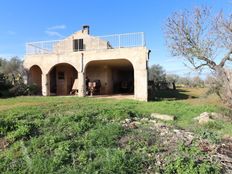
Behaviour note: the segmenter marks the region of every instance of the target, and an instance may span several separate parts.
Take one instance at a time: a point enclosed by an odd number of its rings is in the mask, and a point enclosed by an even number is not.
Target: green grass
[[[200,126],[194,123],[192,119],[203,112],[221,112],[223,107],[212,104],[203,104],[189,103],[184,100],[172,101],[146,102],[142,102],[131,100],[122,100],[72,97],[16,97],[18,98],[0,99],[0,141],[5,141],[10,144],[0,152],[0,171],[3,173],[141,173],[159,171],[156,167],[155,157],[147,154],[158,152],[158,150],[155,144],[149,147],[146,143],[152,135],[145,132],[134,132],[123,128],[120,122],[126,118],[137,117],[149,117],[151,113],[171,114],[176,116],[176,121],[167,123],[189,130],[205,132],[209,131],[213,131],[221,136],[225,134],[232,136],[232,124],[221,121],[214,125],[210,125]],[[125,147],[121,147],[119,143],[120,138],[127,136],[136,136],[136,139],[132,139]]]
[[[149,117],[150,113],[157,113],[174,115],[177,119],[172,124],[182,128],[193,130],[198,127],[192,119],[197,116],[203,112],[224,112],[228,111],[220,105],[219,106],[211,103],[207,105],[207,100],[202,105],[202,98],[198,99],[194,99],[171,101],[142,102],[130,100],[97,99],[86,98],[68,97],[16,97],[18,98],[2,99],[0,101],[0,115],[5,119],[4,115],[7,115],[7,118],[15,119],[19,117],[26,119],[29,119],[30,117],[34,117],[38,119],[42,115],[74,115],[80,112],[85,111],[85,112],[90,111],[100,115],[106,120],[120,120],[125,119],[128,115],[132,115],[140,117]],[[219,125],[218,129],[213,128],[209,128],[222,134],[232,135],[232,127],[231,123],[219,121],[220,127]],[[199,100],[199,104],[196,102]]]

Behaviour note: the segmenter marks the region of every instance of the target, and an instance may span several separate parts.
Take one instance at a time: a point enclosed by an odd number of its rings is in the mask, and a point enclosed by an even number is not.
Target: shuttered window
[[[73,41],[73,48],[74,52],[81,51],[85,50],[84,49],[84,46],[83,39],[76,39],[74,40]]]

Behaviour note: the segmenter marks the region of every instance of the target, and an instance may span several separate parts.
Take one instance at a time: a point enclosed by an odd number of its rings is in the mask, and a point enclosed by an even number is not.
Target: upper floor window
[[[84,50],[84,46],[83,39],[74,39],[73,42],[73,48],[74,52],[81,51],[82,51]]]

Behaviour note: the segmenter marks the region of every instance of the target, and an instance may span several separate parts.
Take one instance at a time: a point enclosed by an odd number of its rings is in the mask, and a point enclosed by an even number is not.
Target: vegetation
[[[148,91],[149,95],[149,100],[153,100],[154,101],[167,99],[170,100],[178,100],[182,99],[195,98],[195,96],[193,95],[187,95],[184,93],[188,91],[187,87],[188,88],[192,88],[192,90],[196,90],[193,92],[201,91],[199,92],[204,91],[204,95],[219,94],[214,90],[215,88],[214,81],[214,77],[210,76],[207,77],[205,81],[200,78],[199,76],[189,77],[183,77],[176,74],[167,74],[163,67],[159,65],[153,65],[148,69],[149,75],[149,84],[148,82],[149,87]],[[178,89],[177,87],[181,87],[181,90],[180,88]],[[207,89],[207,93],[205,92]]]
[[[151,66],[148,71],[149,71],[148,76],[149,80],[156,82],[162,81],[166,81],[165,80],[166,73],[162,66],[158,65],[159,64],[155,64]]]
[[[203,158],[208,155],[199,151],[198,147],[194,144],[190,147],[182,145],[182,151],[177,150],[174,154],[167,157],[164,167],[157,166],[156,153],[162,151],[162,143],[160,144],[158,135],[153,131],[151,131],[144,125],[137,129],[131,129],[123,127],[121,122],[126,119],[131,118],[140,118],[145,117],[149,118],[151,112],[176,115],[176,121],[167,123],[176,127],[180,127],[195,132],[204,138],[208,138],[215,142],[215,137],[220,137],[226,134],[231,135],[232,125],[228,122],[222,121],[216,125],[201,126],[194,123],[192,119],[204,111],[213,112],[227,111],[223,108],[214,104],[201,104],[189,103],[183,100],[173,101],[149,102],[141,102],[130,100],[120,100],[68,97],[16,97],[18,98],[0,99],[0,169],[1,173],[147,173],[157,172],[166,173],[180,173],[192,169],[191,173],[219,173],[220,167],[215,161],[197,161],[198,157]],[[197,94],[195,99],[188,99],[187,101],[199,100]],[[203,133],[213,131],[213,135]],[[191,158],[194,152],[198,152],[194,154],[195,158]],[[188,95],[185,90],[185,95]]]
[[[186,173],[191,174],[200,173],[204,174],[211,173],[215,173],[220,174],[221,172],[220,168],[217,166],[212,166],[209,161],[200,160],[202,161],[197,160],[197,158],[199,158],[204,159],[206,156],[206,154],[201,152],[198,148],[194,147],[189,148],[181,144],[178,149],[179,150],[178,155],[174,154],[173,154],[167,158],[169,158],[169,161],[165,167],[164,172],[165,173],[171,174],[176,173]]]
[[[175,90],[176,89],[176,85],[184,87],[205,87],[206,85],[209,87],[213,86],[214,81],[214,77],[209,75],[206,79],[205,81],[198,76],[188,77],[180,76],[176,74],[170,74],[166,73],[165,69],[160,65],[156,64],[153,64],[148,70],[149,81],[152,82],[157,86],[157,83],[161,83],[166,84],[167,87]],[[216,92],[211,92],[214,93]]]
[[[26,73],[23,67],[23,63],[22,60],[21,60],[17,57],[12,57],[12,58],[8,60],[6,59],[0,58],[0,73],[4,74],[7,79],[13,84],[17,81],[19,80],[16,78],[23,78],[23,77],[25,74]]]
[[[192,119],[204,112],[216,112],[231,116],[231,111],[222,104],[215,95],[206,96],[207,89],[176,88],[175,83],[184,84],[189,87],[204,87],[205,83],[198,77],[190,79],[180,77],[176,75],[167,75],[161,66],[153,65],[149,70],[149,79],[155,82],[165,81],[173,84],[174,91],[164,89],[156,91],[155,95],[157,102],[142,102],[130,100],[123,100],[65,97],[23,97],[0,99],[0,173],[105,173],[170,173],[213,174],[222,173],[224,168],[208,153],[209,145],[218,145],[224,136],[232,136],[232,129],[231,118],[220,119],[201,125]],[[221,12],[216,18],[213,27],[208,27],[210,23],[206,22],[210,15],[210,10],[197,8],[193,13],[186,11],[182,13],[176,13],[168,19],[166,30],[167,42],[174,56],[183,56],[195,69],[201,69],[206,66],[215,72],[215,77],[207,79],[211,93],[216,93],[230,105],[232,100],[231,82],[224,65],[231,60],[231,16],[225,19]],[[10,60],[0,59],[0,97],[24,95],[29,95],[36,91],[36,87],[25,85],[23,78],[26,74],[22,67],[22,63],[17,57]],[[170,145],[165,143],[172,136],[163,138],[155,125],[158,120],[152,120],[153,125],[146,123],[151,117],[151,113],[169,114],[175,116],[176,120],[164,122],[158,121],[162,129],[169,126],[179,132],[194,132],[194,138],[187,144],[176,138]],[[227,52],[218,65],[214,60],[214,51],[219,48]],[[127,120],[140,121],[138,125],[125,124]],[[198,141],[202,140],[200,145]]]
[[[22,60],[21,60],[17,57],[13,57],[9,60],[1,58],[0,59],[0,98],[5,98],[15,96],[30,95],[37,94],[38,90],[37,86],[35,85],[26,85],[24,82],[24,80],[27,76],[27,72],[24,70]]]
[[[184,58],[189,66],[193,67],[195,69],[200,71],[205,67],[214,72],[215,78],[215,90],[222,100],[232,108],[232,80],[230,76],[232,72],[226,67],[232,60],[232,16],[231,14],[225,15],[221,12],[217,15],[213,15],[210,9],[206,7],[207,8],[196,8],[192,11],[188,10],[173,13],[168,19],[165,28],[166,28],[165,35],[168,47],[170,48],[172,55]],[[217,60],[221,60],[218,63]]]

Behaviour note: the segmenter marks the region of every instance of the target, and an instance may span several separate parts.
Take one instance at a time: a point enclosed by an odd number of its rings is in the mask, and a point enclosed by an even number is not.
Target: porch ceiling
[[[132,64],[127,60],[121,59],[117,60],[105,60],[93,61],[89,63],[87,67],[92,67],[101,66],[105,67],[103,66],[108,66],[112,68],[128,69],[129,69],[133,68]]]

